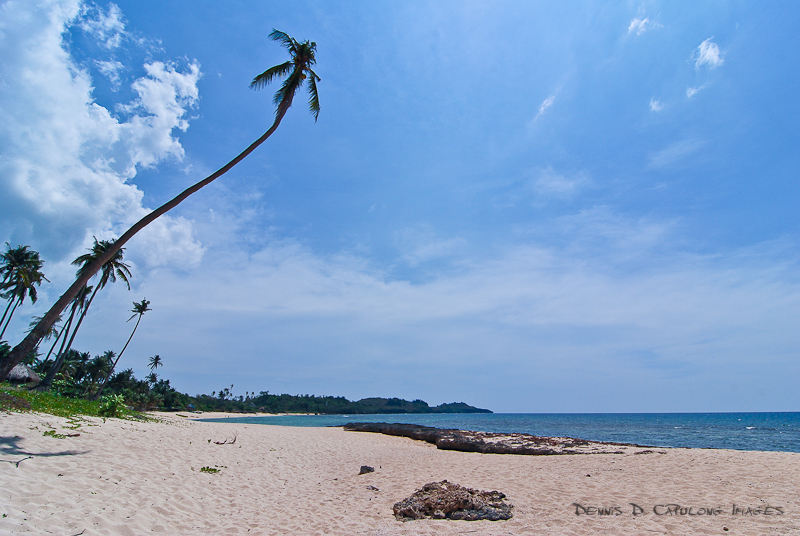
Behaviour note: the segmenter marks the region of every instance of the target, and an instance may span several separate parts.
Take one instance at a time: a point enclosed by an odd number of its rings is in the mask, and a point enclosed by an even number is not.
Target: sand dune
[[[70,424],[67,419],[37,414],[1,413],[0,424],[0,534],[131,535],[157,533],[176,534],[425,535],[454,534],[504,535],[529,534],[579,535],[596,534],[714,534],[767,535],[800,533],[800,454],[659,448],[652,453],[557,456],[517,456],[439,451],[432,445],[404,438],[331,429],[195,422],[173,415],[156,422],[86,419]],[[445,479],[473,488],[503,491],[514,506],[514,517],[507,521],[418,520],[404,523],[394,519],[391,506],[426,483]],[[42,435],[49,430],[78,436],[61,438]],[[375,472],[358,476],[360,465],[374,466]],[[634,516],[632,503],[641,506],[643,513]],[[218,473],[202,472],[203,467],[218,469]]]

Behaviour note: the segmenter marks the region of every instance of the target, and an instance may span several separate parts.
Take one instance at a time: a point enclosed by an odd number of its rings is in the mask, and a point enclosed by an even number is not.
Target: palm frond
[[[321,80],[311,69],[307,69],[310,74],[308,87],[309,97],[308,104],[309,102],[309,108],[316,122],[318,118],[320,107],[319,99],[317,90],[316,81]]]
[[[273,28],[273,31],[269,34],[269,38],[280,43],[283,46],[291,50],[296,41],[287,34],[278,30]]]
[[[293,67],[293,64],[290,60],[282,64],[272,67],[254,78],[249,87],[252,89],[261,89],[273,81],[276,77],[280,77],[290,73]]]
[[[298,70],[294,70],[288,78],[286,78],[280,88],[274,95],[273,102],[279,110],[284,103],[291,103],[296,92],[302,81],[301,74]]]

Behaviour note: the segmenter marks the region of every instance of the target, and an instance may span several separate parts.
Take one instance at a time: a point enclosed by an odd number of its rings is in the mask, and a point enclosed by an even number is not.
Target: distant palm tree
[[[4,358],[0,358],[0,381],[4,380],[12,368],[24,358],[43,336],[57,317],[66,307],[93,275],[105,265],[127,241],[153,221],[179,204],[185,199],[227,172],[263,143],[277,128],[291,105],[296,93],[307,80],[309,95],[309,108],[316,121],[319,113],[320,107],[316,83],[321,80],[312,69],[316,62],[316,43],[307,41],[299,42],[285,33],[273,29],[269,37],[288,50],[290,57],[289,61],[269,69],[254,78],[250,86],[254,89],[260,89],[278,77],[287,76],[273,100],[276,105],[275,118],[270,128],[246,149],[221,168],[206,178],[185,190],[177,196],[141,219],[126,232],[107,250],[83,271],[72,285],[59,299],[45,315],[39,325],[33,330]]]
[[[144,299],[140,302],[133,302],[133,307],[131,312],[135,313],[129,318],[128,322],[138,316],[137,321],[132,332],[123,348],[119,354],[111,367],[111,369],[101,386],[95,394],[93,398],[98,399],[106,386],[116,366],[134,335],[137,329],[143,315],[148,311],[153,310],[149,308],[149,300]]]
[[[0,332],[1,340],[10,322],[17,307],[23,304],[27,295],[34,304],[38,298],[36,288],[44,281],[48,281],[41,270],[44,263],[39,257],[39,252],[28,250],[29,246],[20,246],[12,249],[6,241],[7,251],[0,255],[0,274],[2,274],[2,282],[0,282],[0,292],[3,298],[8,299],[9,303],[0,319],[0,326],[4,326]],[[46,334],[46,329],[42,336]]]
[[[163,362],[159,355],[156,355],[149,358],[149,367],[151,371],[151,373],[155,371],[156,368],[163,366]]]
[[[116,354],[111,350],[107,350],[107,351],[91,360],[87,367],[87,374],[89,377],[89,381],[83,394],[85,396],[96,384],[100,379],[104,379],[110,376],[112,367],[113,360]]]

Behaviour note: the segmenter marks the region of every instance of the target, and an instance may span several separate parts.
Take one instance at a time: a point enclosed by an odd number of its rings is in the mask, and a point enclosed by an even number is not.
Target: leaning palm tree
[[[85,309],[88,305],[88,298],[94,286],[89,285],[85,285],[71,303],[70,314],[66,323],[65,323],[44,360],[43,365],[48,361],[60,339],[61,339],[61,345],[54,359],[56,365],[60,367],[63,360],[62,356],[64,355],[66,346],[67,338],[70,332],[76,313]],[[30,329],[36,329],[34,324]],[[59,314],[59,319],[62,317]]]
[[[128,279],[131,275],[129,266],[123,262],[123,256],[124,248],[119,248],[111,258],[102,266],[100,278],[95,286],[88,301],[81,309],[81,314],[66,345],[66,350],[62,350],[59,357],[49,371],[45,379],[38,387],[45,388],[51,384],[63,361],[62,356],[68,353],[90,306],[99,290],[105,287],[108,282],[114,283],[118,278],[124,282],[130,291],[130,284]],[[98,241],[95,236],[93,245],[86,254],[80,256],[74,260],[72,264],[80,266],[77,272],[78,277],[96,258],[102,255],[114,245],[113,241],[102,240]]]
[[[137,321],[132,332],[123,348],[118,355],[112,366],[110,371],[106,376],[101,386],[95,394],[93,398],[98,399],[106,386],[116,366],[134,335],[144,313],[151,310],[149,307],[149,300],[144,299],[140,302],[133,302],[133,308],[131,312],[135,313],[129,318],[128,322],[138,316]]]
[[[261,89],[276,78],[287,76],[272,101],[276,104],[275,118],[270,128],[246,149],[221,168],[206,178],[185,190],[177,196],[141,219],[117,240],[114,247],[110,249],[87,268],[44,316],[42,322],[32,331],[4,358],[0,359],[0,381],[4,380],[11,369],[24,358],[42,337],[54,320],[88,281],[127,241],[153,221],[179,204],[188,197],[227,172],[262,144],[277,128],[291,105],[296,92],[303,86],[304,82],[308,81],[309,108],[316,121],[319,113],[320,107],[316,83],[321,80],[311,68],[315,65],[316,43],[307,41],[299,42],[285,33],[274,29],[269,37],[288,50],[291,60],[271,68],[255,77],[249,87],[255,89]]]

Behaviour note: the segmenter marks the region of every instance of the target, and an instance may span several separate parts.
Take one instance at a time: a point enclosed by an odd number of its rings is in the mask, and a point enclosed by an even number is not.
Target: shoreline
[[[74,420],[33,413],[0,413],[0,485],[1,534],[53,532],[67,534],[206,534],[220,532],[234,534],[451,535],[472,531],[477,534],[703,534],[728,532],[734,534],[800,532],[800,501],[795,485],[800,479],[800,453],[691,449],[661,449],[652,453],[554,456],[525,456],[444,451],[421,441],[379,434],[346,432],[341,429],[199,421],[174,414],[154,413],[157,422],[88,418]],[[509,521],[395,520],[392,506],[426,484],[444,479],[473,489],[502,491],[515,508]],[[357,475],[362,464],[376,468],[374,473]],[[218,473],[200,471],[204,466]]]

